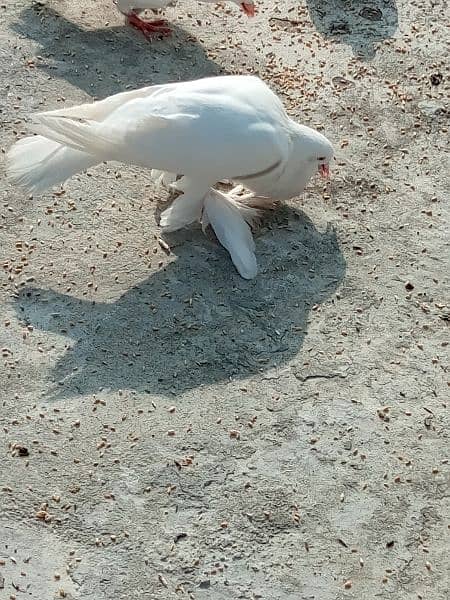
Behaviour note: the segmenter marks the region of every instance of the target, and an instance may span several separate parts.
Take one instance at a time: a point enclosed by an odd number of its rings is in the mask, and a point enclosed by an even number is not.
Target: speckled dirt
[[[32,199],[2,179],[0,189],[1,288],[0,598],[44,600],[228,599],[321,600],[444,600],[448,586],[445,551],[448,546],[448,306],[448,124],[448,73],[445,66],[445,2],[323,0],[259,2],[259,17],[247,21],[236,6],[220,7],[187,2],[165,12],[175,31],[173,38],[151,44],[125,26],[109,0],[0,1],[0,119],[3,151],[26,131],[26,115],[149,84],[221,73],[256,72],[278,91],[293,117],[322,129],[338,149],[330,186],[315,182],[305,195],[267,218],[256,236],[260,275],[250,283],[239,278],[225,252],[196,228],[170,237],[171,254],[159,246],[155,212],[159,196],[145,171],[111,164],[71,179],[62,190]]]

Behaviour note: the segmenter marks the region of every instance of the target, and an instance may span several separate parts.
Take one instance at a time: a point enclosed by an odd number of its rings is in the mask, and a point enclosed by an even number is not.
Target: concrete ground
[[[448,542],[448,372],[448,170],[449,81],[445,63],[445,2],[377,0],[261,0],[257,19],[247,20],[233,4],[226,7],[186,2],[165,12],[175,31],[173,38],[151,44],[126,26],[110,0],[52,0],[41,2],[0,0],[1,151],[26,132],[26,115],[149,84],[221,73],[258,73],[279,93],[293,117],[322,129],[338,149],[329,187],[315,181],[304,195],[268,217],[256,235],[260,275],[250,283],[239,278],[225,252],[195,227],[169,238],[170,255],[157,243],[156,204],[165,195],[152,187],[147,171],[111,164],[73,178],[61,189],[33,198],[1,181],[1,337],[0,598],[15,600],[64,598],[88,600],[181,599],[372,600],[444,600],[449,584],[445,553]]]

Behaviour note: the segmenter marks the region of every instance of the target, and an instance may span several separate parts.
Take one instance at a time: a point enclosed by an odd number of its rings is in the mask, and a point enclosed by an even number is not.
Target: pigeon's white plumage
[[[156,12],[165,8],[176,4],[177,0],[114,0],[120,12],[126,16],[129,24],[142,31],[148,37],[155,35],[165,36],[170,34],[170,29],[168,25],[165,21],[147,21],[140,18],[140,13],[145,10],[149,10]],[[238,5],[247,16],[255,16],[254,0],[229,0]],[[200,2],[217,4],[217,0],[199,0]]]
[[[330,142],[318,132],[296,123],[289,118],[277,96],[259,78],[252,76],[225,76],[185,82],[153,86],[112,96],[102,101],[33,115],[31,127],[38,136],[20,140],[10,150],[8,156],[8,172],[12,180],[33,192],[39,192],[66,179],[77,172],[104,161],[112,160],[151,168],[160,182],[177,188],[182,194],[162,216],[161,225],[168,230],[175,230],[201,218],[204,212],[213,226],[220,241],[229,249],[230,243],[228,233],[217,229],[221,194],[210,194],[210,188],[223,179],[241,183],[255,195],[267,198],[284,199],[299,196],[316,170],[326,171],[333,154]],[[235,226],[237,214],[245,223],[245,206],[231,193],[222,210],[231,228]]]

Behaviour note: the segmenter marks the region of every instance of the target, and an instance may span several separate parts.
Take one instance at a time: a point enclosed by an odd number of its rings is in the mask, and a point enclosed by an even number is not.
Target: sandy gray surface
[[[74,178],[60,191],[33,198],[1,181],[1,337],[0,598],[111,600],[187,598],[214,599],[339,600],[343,598],[444,600],[448,582],[445,555],[448,539],[447,440],[448,276],[448,73],[445,66],[445,3],[367,0],[260,1],[259,17],[249,22],[235,9],[188,3],[165,13],[175,26],[174,38],[151,44],[126,27],[108,0],[50,0],[45,8],[24,0],[0,2],[0,113],[3,150],[24,133],[29,112],[73,104],[142,85],[220,73],[257,72],[280,93],[292,116],[322,129],[335,144],[338,155],[329,187],[316,180],[305,195],[268,218],[256,235],[260,275],[251,283],[239,278],[225,252],[196,228],[171,236],[172,253],[167,256],[157,243],[156,207],[159,196],[145,171],[111,164]]]

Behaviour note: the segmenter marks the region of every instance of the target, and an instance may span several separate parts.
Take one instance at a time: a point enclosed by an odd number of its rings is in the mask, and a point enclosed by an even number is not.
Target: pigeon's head
[[[289,155],[282,166],[282,171],[277,171],[277,177],[273,173],[257,179],[253,179],[246,183],[247,187],[256,193],[281,200],[295,197],[301,194],[312,177],[318,172],[324,177],[329,177],[329,166],[334,154],[332,145],[328,139],[319,132],[306,126],[289,121],[289,135],[291,142]]]
[[[306,157],[314,166],[315,164],[314,172],[318,171],[323,178],[328,178],[330,173],[329,165],[334,155],[334,150],[329,140],[323,135],[317,131],[305,127],[305,144],[304,148],[307,155]]]

